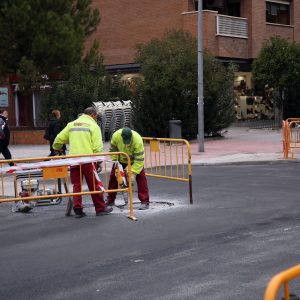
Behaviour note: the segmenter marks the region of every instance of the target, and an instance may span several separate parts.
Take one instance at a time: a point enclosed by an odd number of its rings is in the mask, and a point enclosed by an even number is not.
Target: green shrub
[[[149,43],[138,46],[136,62],[142,64],[141,72],[143,79],[137,81],[137,91],[133,101],[134,118],[133,120],[135,128],[145,136],[167,137],[169,132],[168,125],[169,120],[178,119],[182,120],[182,135],[186,138],[194,138],[197,134],[197,86],[198,78],[197,55],[197,40],[188,33],[174,30],[166,33],[162,39],[153,39]],[[204,107],[205,117],[204,121],[205,131],[208,134],[216,134],[222,129],[227,128],[234,119],[233,72],[232,67],[227,71],[223,66],[207,53],[204,53]]]

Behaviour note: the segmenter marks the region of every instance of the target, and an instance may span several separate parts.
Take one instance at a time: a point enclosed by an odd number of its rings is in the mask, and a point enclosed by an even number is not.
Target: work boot
[[[141,202],[139,209],[140,210],[145,210],[149,209],[149,203],[145,202]]]
[[[24,203],[20,205],[18,209],[18,212],[27,213],[32,210],[33,206],[33,204],[25,203]]]
[[[110,206],[114,206],[114,202],[109,202],[111,201],[107,200],[105,202],[106,207]]]
[[[105,207],[105,209],[104,210],[97,213],[96,212],[96,216],[101,216],[106,215],[112,212],[113,210],[113,208],[111,207]]]
[[[81,218],[86,216],[85,212],[83,212],[83,210],[79,208],[75,208],[74,210],[75,214],[75,218]]]

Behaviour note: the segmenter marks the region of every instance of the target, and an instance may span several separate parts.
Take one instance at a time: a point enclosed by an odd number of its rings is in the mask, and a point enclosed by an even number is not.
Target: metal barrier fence
[[[174,180],[181,181],[189,183],[189,194],[190,204],[193,204],[192,191],[192,177],[191,154],[190,144],[187,140],[183,139],[159,138],[143,137],[144,144],[145,148],[145,163],[146,175],[154,177]]]
[[[300,276],[300,265],[297,265],[282,272],[274,276],[270,281],[265,291],[264,298],[264,300],[276,300],[278,292],[281,286],[283,286],[284,296],[284,300],[294,300],[290,298],[289,284],[288,286],[289,281],[290,281]]]
[[[248,127],[252,129],[272,128],[280,128],[281,126],[281,120],[257,120],[253,119],[255,120],[250,120],[236,121],[230,126],[235,127]]]
[[[125,153],[121,152],[104,153],[81,155],[73,155],[48,157],[30,158],[26,158],[10,160],[0,160],[0,191],[1,193],[0,202],[11,202],[22,201],[26,202],[33,201],[42,201],[46,199],[56,199],[65,197],[69,198],[66,215],[69,214],[73,206],[72,200],[70,200],[72,196],[97,194],[107,192],[117,192],[128,193],[130,213],[128,217],[132,220],[136,220],[133,213],[132,190],[132,178],[130,160],[129,156]],[[108,165],[115,163],[110,160],[110,155],[122,155],[127,158],[128,166],[128,184],[121,187],[119,181],[118,189],[107,190],[110,172]],[[96,171],[92,174],[93,182],[93,190],[86,189],[82,179],[82,164],[92,163],[94,164],[101,163],[104,177],[100,191],[98,185],[96,188],[96,176],[99,181],[98,173]],[[80,178],[80,192],[71,192],[69,174],[70,168],[74,166],[79,166]],[[24,186],[19,189],[19,184],[18,179],[26,177],[25,189],[26,193],[24,193]],[[58,179],[63,180],[65,188],[64,194],[58,187]],[[8,163],[14,163],[14,166],[9,166]],[[37,183],[36,178],[40,178]],[[52,186],[51,190],[48,186]]]
[[[294,158],[294,154],[293,149],[300,149],[300,118],[290,118],[282,122],[283,146],[283,150],[284,158],[286,159],[290,158]]]

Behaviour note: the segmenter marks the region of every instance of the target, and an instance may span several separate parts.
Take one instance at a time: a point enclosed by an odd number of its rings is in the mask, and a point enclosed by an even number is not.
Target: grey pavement
[[[263,129],[233,128],[229,128],[224,136],[219,138],[206,138],[204,144],[204,152],[199,152],[197,140],[190,141],[192,156],[192,164],[205,165],[241,163],[268,162],[280,162],[287,161],[283,159],[282,146],[282,134],[281,130]],[[11,145],[10,149],[14,158],[37,157],[47,156],[49,153],[49,145]],[[104,151],[108,151],[109,143],[104,143]]]
[[[0,254],[4,259],[0,260],[0,299],[70,299],[74,300],[89,299],[160,299],[164,300],[183,299],[243,300],[262,299],[265,287],[272,276],[285,269],[299,263],[299,190],[298,186],[299,170],[296,164],[276,164],[287,161],[282,159],[281,130],[251,130],[244,128],[230,128],[224,138],[209,138],[205,140],[205,152],[199,154],[197,141],[191,141],[193,172],[193,185],[194,205],[188,205],[188,187],[185,182],[165,181],[149,178],[151,203],[149,211],[135,211],[138,222],[127,220],[128,209],[115,208],[110,216],[96,217],[90,198],[83,200],[87,217],[80,220],[64,216],[66,201],[59,205],[34,208],[30,214],[11,214],[9,204],[0,204]],[[48,156],[48,145],[12,145],[10,150],[15,158]],[[299,281],[291,285],[291,292],[299,294]],[[134,207],[139,206],[135,192]],[[106,151],[109,143],[105,143]],[[250,164],[245,168],[244,163]]]
[[[86,218],[78,219],[64,216],[65,202],[60,205],[48,207],[36,207],[30,214],[11,214],[8,205],[0,205],[0,271],[0,299],[19,300],[61,299],[72,300],[93,299],[142,300],[262,300],[265,288],[271,277],[283,270],[299,263],[300,232],[299,183],[299,168],[297,164],[230,165],[214,166],[193,166],[195,205],[184,205],[184,196],[187,190],[186,184],[173,181],[161,181],[149,177],[151,203],[149,211],[136,211],[138,222],[132,222],[115,209],[110,216],[96,217],[90,200],[85,204]],[[159,210],[153,208],[152,199],[175,200],[182,202]],[[296,280],[292,282],[290,292],[299,295],[300,282]]]
[[[206,138],[204,144],[204,152],[198,152],[198,145],[197,141],[191,141],[192,159],[193,164],[208,165],[218,164],[247,163],[252,163],[273,162],[271,163],[287,161],[283,159],[282,146],[282,131],[279,129],[275,130],[269,129],[230,128],[229,128],[223,137],[217,138]]]

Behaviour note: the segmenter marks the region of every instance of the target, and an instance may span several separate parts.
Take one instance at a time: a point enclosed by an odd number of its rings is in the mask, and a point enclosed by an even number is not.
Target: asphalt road
[[[91,202],[86,203],[88,216],[82,219],[64,216],[64,204],[51,207],[37,207],[28,215],[11,213],[9,204],[0,204],[0,299],[162,299],[246,300],[262,299],[265,288],[271,277],[282,270],[300,263],[300,242],[299,163],[284,163],[271,165],[235,166],[198,166],[193,168],[193,179],[194,205],[188,205],[188,191],[186,183],[153,179],[149,180],[152,200],[156,202],[165,201],[174,202],[173,206],[154,202],[150,211],[134,213],[138,218],[137,223],[125,218],[125,213],[116,209],[112,215],[95,218]],[[290,284],[292,292],[300,294],[299,279]]]

